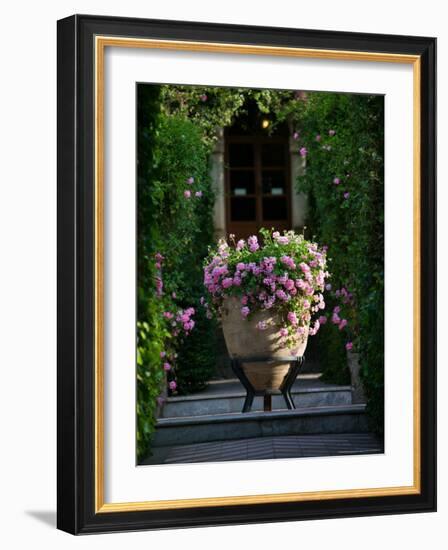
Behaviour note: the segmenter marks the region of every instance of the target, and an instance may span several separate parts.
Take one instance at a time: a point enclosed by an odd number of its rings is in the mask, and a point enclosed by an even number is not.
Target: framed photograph
[[[422,512],[436,510],[436,425],[435,70],[436,40],[431,38],[74,15],[58,22],[58,528],[73,534]]]

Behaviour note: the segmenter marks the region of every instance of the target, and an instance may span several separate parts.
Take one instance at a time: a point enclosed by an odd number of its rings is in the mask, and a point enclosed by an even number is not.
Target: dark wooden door
[[[246,238],[250,235],[257,234],[260,228],[265,227],[269,229],[274,228],[280,231],[291,228],[290,179],[290,169],[288,145],[288,137],[278,136],[273,137],[265,136],[228,136],[226,142],[226,197],[227,219],[227,234],[233,233],[239,238]]]

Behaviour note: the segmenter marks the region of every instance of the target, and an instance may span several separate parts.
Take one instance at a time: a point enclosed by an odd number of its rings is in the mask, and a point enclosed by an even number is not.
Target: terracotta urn
[[[221,313],[222,327],[228,352],[231,358],[268,358],[266,362],[244,362],[242,367],[253,388],[258,391],[274,391],[279,389],[290,367],[290,363],[277,363],[274,358],[298,357],[303,355],[307,344],[309,327],[307,326],[303,335],[297,335],[294,341],[286,345],[285,340],[280,334],[280,315],[273,310],[256,311],[247,318],[242,318],[240,300],[234,297],[229,297],[224,300]],[[264,330],[260,330],[257,325],[261,322],[267,326]]]

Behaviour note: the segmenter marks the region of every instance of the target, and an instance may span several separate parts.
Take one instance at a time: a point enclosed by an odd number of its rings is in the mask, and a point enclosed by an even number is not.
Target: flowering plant
[[[323,293],[325,286],[325,279],[330,275],[326,270],[326,247],[319,248],[317,244],[306,240],[303,236],[291,231],[282,233],[261,229],[262,243],[254,236],[236,242],[234,236],[230,235],[230,244],[224,239],[220,239],[216,248],[210,250],[204,266],[204,284],[210,296],[210,301],[203,300],[203,305],[207,308],[210,318],[214,312],[219,317],[225,298],[234,297],[240,300],[242,318],[248,318],[256,311],[271,310],[275,312],[280,334],[286,341],[299,335],[305,335],[314,314],[315,317],[309,332],[310,336],[316,334],[320,326],[320,318],[316,315],[325,308]],[[266,322],[262,321],[256,326],[260,330],[266,330]]]

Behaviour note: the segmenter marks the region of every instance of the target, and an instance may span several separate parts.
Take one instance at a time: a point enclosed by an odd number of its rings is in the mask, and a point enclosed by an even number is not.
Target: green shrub
[[[202,262],[213,236],[212,212],[214,200],[208,169],[209,146],[205,143],[201,130],[183,116],[168,116],[160,110],[160,87],[140,85],[138,89],[138,320],[137,335],[138,349],[137,392],[137,452],[139,460],[148,454],[156,420],[157,399],[166,394],[166,380],[178,384],[175,390],[184,393],[202,388],[214,369],[214,325],[205,322],[199,304],[202,288]],[[181,328],[183,323],[176,321],[180,311],[193,307],[195,311],[191,318],[196,324],[193,330]],[[163,368],[165,361],[173,368],[166,373]],[[184,196],[187,190],[191,196]]]
[[[361,370],[368,399],[368,410],[373,428],[380,433],[383,425],[384,349],[384,220],[383,153],[384,103],[382,97],[351,94],[312,93],[300,104],[297,119],[300,130],[299,148],[306,147],[306,171],[298,179],[298,190],[307,193],[309,198],[308,230],[320,243],[328,245],[329,270],[332,274],[332,290],[326,300],[331,306],[339,304],[348,323],[344,330],[333,330],[333,335],[323,333],[322,337],[326,345],[340,349],[342,342],[353,341],[354,348],[360,353]],[[341,358],[337,368],[334,360],[330,360],[326,379],[339,380],[339,371],[343,377],[343,363]],[[341,289],[347,294],[341,295]]]

